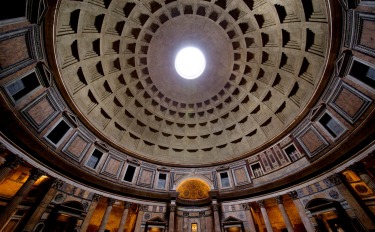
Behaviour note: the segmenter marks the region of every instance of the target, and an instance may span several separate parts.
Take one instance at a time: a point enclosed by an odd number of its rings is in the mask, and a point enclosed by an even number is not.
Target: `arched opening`
[[[83,206],[80,202],[74,201],[70,201],[55,206],[50,215],[46,223],[46,227],[45,231],[63,232],[68,231],[77,231],[76,225],[77,226],[78,219],[83,219],[85,211]]]
[[[207,183],[197,178],[192,178],[184,180],[180,183],[176,190],[179,193],[178,198],[186,200],[200,200],[209,198],[209,194],[210,188]]]
[[[310,211],[313,218],[316,222],[315,228],[318,230],[316,231],[329,232],[356,231],[352,225],[349,217],[339,202],[326,199],[322,198],[318,198],[310,201],[306,204],[305,208]]]

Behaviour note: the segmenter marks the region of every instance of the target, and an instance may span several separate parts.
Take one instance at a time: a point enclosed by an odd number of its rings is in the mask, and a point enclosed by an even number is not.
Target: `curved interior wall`
[[[88,192],[82,199],[92,199],[94,193],[124,201],[139,203],[147,199],[149,206],[145,211],[154,211],[152,205],[162,207],[161,213],[167,213],[167,206],[173,198],[171,195],[181,181],[190,178],[200,178],[208,182],[219,194],[215,195],[221,204],[223,217],[237,214],[228,212],[243,211],[240,204],[269,198],[294,190],[300,190],[297,196],[303,200],[311,197],[315,192],[330,192],[332,186],[310,190],[308,182],[315,186],[316,181],[306,182],[315,176],[321,176],[322,180],[335,172],[341,172],[347,167],[365,157],[372,152],[373,136],[373,112],[374,84],[372,79],[374,71],[374,51],[371,34],[366,32],[373,30],[373,11],[370,2],[364,1],[355,6],[341,1],[341,14],[336,15],[343,22],[337,30],[341,30],[342,35],[335,41],[340,50],[329,64],[332,73],[327,80],[327,87],[321,96],[316,96],[316,103],[311,108],[310,112],[286,135],[262,150],[243,159],[219,165],[195,168],[189,167],[178,167],[165,164],[157,164],[122,153],[97,138],[70,109],[59,92],[54,80],[56,72],[50,68],[48,49],[48,28],[51,22],[43,19],[53,16],[53,4],[43,1],[28,1],[24,11],[14,11],[14,15],[4,14],[1,24],[0,44],[1,54],[0,64],[2,119],[1,124],[2,142],[6,148],[2,155],[5,161],[14,153],[26,160],[26,175],[31,166],[40,168],[52,177],[64,180],[67,184],[63,191],[72,195],[79,195],[78,186]],[[134,176],[128,181],[124,181],[129,166],[134,167]],[[165,174],[165,188],[158,188],[160,174]],[[92,155],[100,161],[90,168]],[[367,228],[372,228],[370,223],[362,223]],[[66,132],[62,135],[57,132],[61,130]],[[54,130],[58,126],[59,130]]]

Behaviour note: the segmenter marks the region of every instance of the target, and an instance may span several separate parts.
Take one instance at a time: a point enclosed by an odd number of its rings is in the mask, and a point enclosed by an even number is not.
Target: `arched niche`
[[[199,178],[188,178],[190,179],[186,179],[183,181],[177,186],[176,191],[179,193],[178,198],[185,200],[197,200],[208,199],[209,197],[209,192],[211,189],[209,185],[206,182]]]

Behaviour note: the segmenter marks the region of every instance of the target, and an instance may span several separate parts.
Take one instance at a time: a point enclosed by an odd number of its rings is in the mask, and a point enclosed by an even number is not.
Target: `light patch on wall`
[[[179,198],[184,199],[189,199],[193,200],[202,199],[208,198],[209,196],[208,192],[210,191],[210,187],[203,181],[199,179],[188,179],[184,181],[177,187],[177,191],[179,194]]]

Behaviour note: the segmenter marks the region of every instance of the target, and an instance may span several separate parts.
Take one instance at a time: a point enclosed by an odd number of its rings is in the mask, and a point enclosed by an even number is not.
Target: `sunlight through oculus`
[[[175,60],[175,68],[178,74],[182,77],[186,79],[194,79],[198,77],[204,72],[206,64],[206,61],[204,56],[202,52],[198,49],[194,47],[187,47],[182,49],[178,52],[178,53]]]

